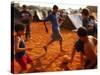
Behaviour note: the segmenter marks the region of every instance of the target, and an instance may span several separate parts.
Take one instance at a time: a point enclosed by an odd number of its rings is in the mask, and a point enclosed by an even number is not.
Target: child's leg
[[[59,40],[60,50],[61,51],[63,51],[62,46],[62,40],[63,39]]]
[[[47,47],[55,41],[53,40],[52,40],[48,42],[46,46],[44,46],[45,51],[47,52]]]
[[[29,23],[27,28],[28,34],[29,39],[30,37],[30,25]]]
[[[26,39],[27,41],[30,37],[30,25],[28,23],[26,26]]]
[[[22,71],[27,70],[27,60],[26,56],[21,57],[23,58],[17,59],[17,60],[20,65],[22,69]]]
[[[32,57],[28,55],[27,56],[27,63],[32,63]]]
[[[26,33],[26,35],[27,41],[30,37],[30,30],[27,30]]]
[[[54,42],[54,40],[52,40],[48,42],[46,46],[48,46]]]

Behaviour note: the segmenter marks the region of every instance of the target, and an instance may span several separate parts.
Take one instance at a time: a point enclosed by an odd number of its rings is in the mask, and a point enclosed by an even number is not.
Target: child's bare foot
[[[43,47],[45,51],[46,53],[47,51],[47,46],[43,46]]]

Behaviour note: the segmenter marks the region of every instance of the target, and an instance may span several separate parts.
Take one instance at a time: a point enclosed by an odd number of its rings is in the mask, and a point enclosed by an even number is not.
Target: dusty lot
[[[52,33],[51,31],[51,27],[50,23],[47,23],[48,29],[49,29],[49,33],[46,33],[42,22],[38,22],[40,23],[32,23],[31,26],[31,38],[27,43],[26,41],[26,45],[29,47],[30,47],[34,48],[30,51],[27,51],[27,52],[31,57],[32,55],[33,60],[33,64],[34,62],[35,64],[34,66],[30,65],[27,66],[32,67],[26,72],[32,72],[37,71],[35,72],[42,71],[46,71],[44,72],[51,71],[62,71],[63,69],[64,68],[60,68],[64,66],[60,64],[64,61],[67,62],[67,60],[65,60],[63,56],[66,55],[68,55],[68,58],[72,57],[71,56],[72,49],[74,44],[78,37],[77,37],[76,33],[68,30],[62,29],[61,28],[61,32],[63,37],[63,50],[65,51],[64,53],[60,52],[59,45],[59,43],[57,41],[50,45],[48,48],[47,54],[45,54],[45,52],[43,48],[43,46],[47,44],[50,39],[51,33]],[[80,68],[80,60],[79,60],[80,58],[79,53],[76,53],[74,60],[72,64],[69,63],[64,65],[65,68],[69,70],[75,70],[79,68]],[[15,73],[18,73],[20,70],[21,69],[19,65],[16,61],[13,62],[15,63],[14,66]],[[45,55],[41,57],[41,55],[43,55],[44,53]]]

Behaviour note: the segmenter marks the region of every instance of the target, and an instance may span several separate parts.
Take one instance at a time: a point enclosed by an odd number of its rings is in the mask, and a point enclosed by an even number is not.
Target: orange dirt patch
[[[39,57],[45,53],[45,52],[43,48],[43,46],[47,44],[50,39],[52,31],[51,32],[51,27],[50,23],[47,23],[47,26],[49,30],[49,33],[47,33],[46,34],[45,29],[42,22],[38,22],[40,23],[32,23],[31,26],[31,38],[27,43],[26,41],[26,45],[29,47],[30,47],[34,48],[30,51],[28,51],[28,53],[31,57],[32,55],[33,61],[33,67],[31,64],[32,69],[31,67],[30,72],[34,72],[35,67],[37,72],[39,71],[37,70],[46,71],[44,72],[49,71],[62,71],[63,69],[61,67],[61,63],[64,61],[68,61],[63,58],[64,55],[68,55],[69,59],[70,58],[73,46],[78,37],[77,37],[76,33],[68,30],[62,29],[61,30],[62,35],[63,39],[63,50],[67,52],[63,53],[61,53],[59,47],[59,42],[57,42],[57,41],[50,45],[48,48],[47,54],[42,57]],[[71,65],[70,63],[66,65],[65,64],[65,68],[69,68],[71,70],[75,70],[80,67],[80,57],[78,53],[76,53],[74,60],[74,61]],[[15,73],[18,73],[20,70],[21,69],[17,62],[16,61],[14,65]],[[38,60],[34,60],[38,58],[39,58]],[[34,65],[35,64],[37,65]]]

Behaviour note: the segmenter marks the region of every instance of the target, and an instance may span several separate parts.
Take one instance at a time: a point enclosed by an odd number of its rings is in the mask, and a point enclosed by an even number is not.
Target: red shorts
[[[27,68],[27,63],[28,63],[32,62],[32,58],[30,56],[24,55],[22,58],[18,59],[16,59],[20,65],[23,70],[26,70]]]

